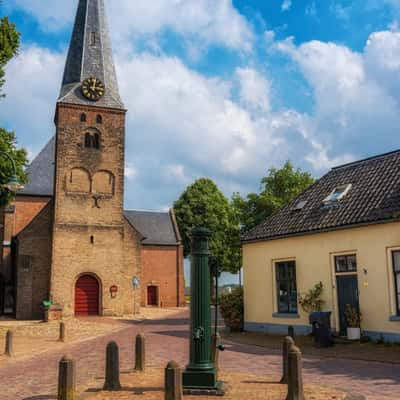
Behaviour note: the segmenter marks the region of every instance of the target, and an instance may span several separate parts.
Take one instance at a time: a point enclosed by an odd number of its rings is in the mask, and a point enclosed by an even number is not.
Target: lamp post
[[[188,365],[183,373],[183,384],[184,394],[193,395],[223,395],[224,393],[221,382],[217,382],[217,372],[212,358],[211,347],[211,327],[210,292],[210,274],[209,259],[210,253],[208,244],[211,233],[208,229],[202,228],[195,228],[192,232],[191,273],[191,305],[190,328],[190,360]]]

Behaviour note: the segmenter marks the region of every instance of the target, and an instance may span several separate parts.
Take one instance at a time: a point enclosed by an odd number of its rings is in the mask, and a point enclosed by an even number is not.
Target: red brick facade
[[[142,306],[151,306],[149,299],[149,287],[155,286],[157,295],[157,305],[161,307],[179,307],[185,305],[184,293],[183,254],[182,246],[143,246],[142,249]]]

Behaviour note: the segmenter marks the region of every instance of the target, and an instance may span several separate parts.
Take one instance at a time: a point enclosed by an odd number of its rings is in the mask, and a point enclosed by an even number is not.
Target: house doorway
[[[153,285],[147,287],[147,305],[150,306],[157,306],[159,305],[158,296],[158,287]]]
[[[336,287],[338,303],[339,323],[339,332],[341,336],[346,336],[347,330],[346,309],[348,305],[359,311],[359,295],[358,286],[357,263],[357,258],[356,254],[347,254],[335,256]]]
[[[99,305],[100,297],[99,282],[94,276],[90,275],[83,275],[77,280],[75,288],[75,316],[99,316]]]

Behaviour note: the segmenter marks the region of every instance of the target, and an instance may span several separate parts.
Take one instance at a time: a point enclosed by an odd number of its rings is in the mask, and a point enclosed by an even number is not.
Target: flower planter
[[[357,341],[355,340],[360,340],[361,336],[361,332],[360,328],[347,328],[347,336],[348,340]]]

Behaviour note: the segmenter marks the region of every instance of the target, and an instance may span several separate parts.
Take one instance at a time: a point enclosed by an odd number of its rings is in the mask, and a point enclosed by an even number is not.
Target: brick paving
[[[50,400],[55,398],[58,360],[65,354],[71,355],[77,361],[78,384],[80,389],[101,387],[103,382],[105,350],[106,344],[113,339],[120,345],[121,369],[126,371],[133,367],[133,358],[134,338],[137,333],[145,333],[147,342],[148,368],[163,368],[172,358],[183,366],[188,359],[187,326],[187,311],[178,315],[170,316],[164,320],[150,320],[140,324],[127,321],[120,321],[122,330],[80,343],[72,343],[65,345],[63,349],[58,349],[34,356],[27,360],[16,361],[12,363],[0,361],[0,376],[1,400]],[[400,399],[400,365],[338,359],[321,359],[307,355],[304,359],[304,379],[307,384],[319,385],[336,388],[365,395],[371,400],[379,400]],[[228,343],[226,352],[221,355],[221,367],[228,372],[253,375],[262,378],[266,376],[270,379],[278,379],[281,372],[281,356],[277,350],[262,348],[246,344],[238,344]]]

